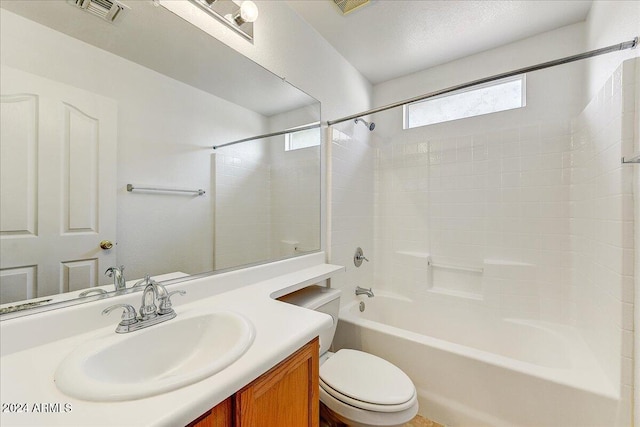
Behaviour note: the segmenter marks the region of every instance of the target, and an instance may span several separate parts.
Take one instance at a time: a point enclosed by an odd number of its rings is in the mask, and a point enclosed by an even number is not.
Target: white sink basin
[[[230,365],[245,353],[252,343],[255,335],[254,327],[248,319],[237,313],[222,311],[205,314],[187,314],[147,328],[124,334],[113,333],[107,337],[86,342],[72,351],[60,364],[55,374],[55,381],[59,390],[69,396],[84,400],[97,401],[118,401],[138,399],[164,393],[197,382],[218,372]]]

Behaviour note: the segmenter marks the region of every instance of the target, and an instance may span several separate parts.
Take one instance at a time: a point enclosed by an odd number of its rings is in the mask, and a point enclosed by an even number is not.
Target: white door
[[[0,117],[0,304],[72,291],[109,282],[103,275],[105,268],[115,265],[117,105],[114,100],[2,65],[0,77],[1,110]],[[102,240],[112,241],[114,246],[109,251],[99,247]]]

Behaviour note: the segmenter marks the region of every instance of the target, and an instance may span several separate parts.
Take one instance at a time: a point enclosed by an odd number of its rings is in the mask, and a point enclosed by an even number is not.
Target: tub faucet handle
[[[364,255],[363,250],[359,247],[358,247],[354,255],[354,265],[359,268],[362,264],[363,260],[369,262],[369,261]]]

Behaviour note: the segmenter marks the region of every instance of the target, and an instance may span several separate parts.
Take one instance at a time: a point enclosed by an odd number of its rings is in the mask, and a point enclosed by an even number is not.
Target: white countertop
[[[89,340],[113,334],[118,321],[118,316],[110,317],[109,325],[42,344],[6,353],[0,360],[0,398],[2,403],[1,426],[174,426],[186,425],[270,369],[332,324],[331,316],[291,305],[272,299],[326,279],[339,272],[344,271],[344,267],[325,264],[319,264],[192,302],[181,303],[180,298],[174,298],[174,307],[178,316],[194,311],[234,311],[242,314],[252,322],[256,329],[255,339],[248,351],[230,366],[218,373],[197,383],[163,394],[139,400],[120,402],[90,402],[71,398],[58,391],[53,380],[54,374],[61,361],[78,345]],[[15,340],[21,334],[16,331],[29,331],[25,326],[14,330],[1,336],[3,345],[13,345],[7,340]],[[194,286],[200,286],[209,279],[203,278],[170,289],[189,289]],[[10,404],[23,405],[27,403],[28,413],[8,412]],[[100,317],[101,306],[95,305],[95,316]],[[153,355],[133,354],[129,357],[153,357]],[[3,324],[9,332],[11,325]],[[8,322],[21,321],[17,319]]]

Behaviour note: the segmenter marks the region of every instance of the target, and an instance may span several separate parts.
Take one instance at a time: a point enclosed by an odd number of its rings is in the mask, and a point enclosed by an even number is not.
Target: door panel
[[[97,284],[98,272],[98,259],[92,259],[73,261],[67,261],[62,263],[62,275],[61,280],[62,292],[67,292],[74,291],[86,288],[88,286],[94,286]]]
[[[0,104],[0,116],[2,123],[0,134],[0,202],[8,201],[2,204],[2,211],[0,217],[0,234],[18,236],[36,235],[37,229],[36,215],[37,209],[37,172],[38,96],[30,94],[11,96],[2,96]],[[6,127],[5,122],[14,124]]]
[[[64,228],[66,233],[81,232],[98,232],[98,198],[99,194],[98,179],[99,120],[89,116],[70,105],[64,104],[65,122],[65,154],[62,168],[64,183],[63,187],[64,221]]]
[[[17,301],[34,298],[36,294],[37,284],[37,266],[25,266],[23,267],[8,268],[0,270],[0,293],[13,301]]]

